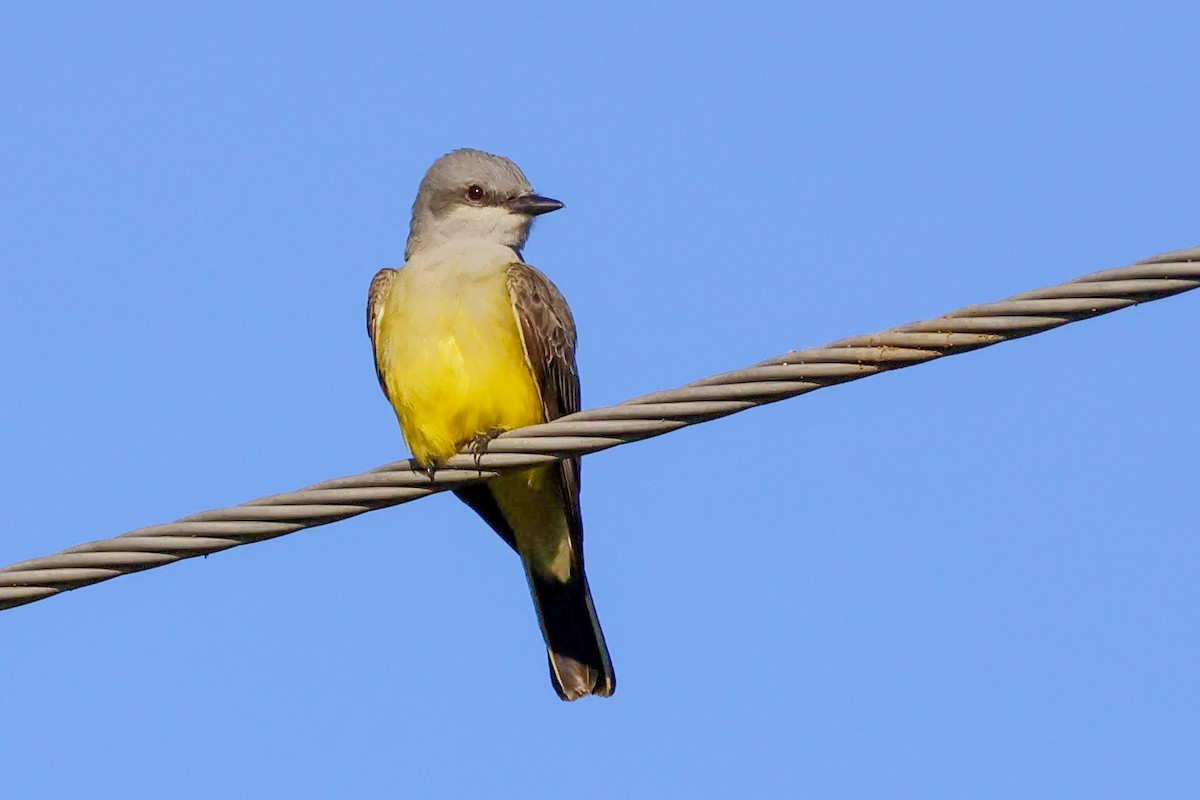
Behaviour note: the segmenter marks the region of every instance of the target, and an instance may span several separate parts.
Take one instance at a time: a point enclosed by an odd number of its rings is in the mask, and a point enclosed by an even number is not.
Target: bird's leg
[[[470,440],[469,446],[469,450],[473,457],[476,469],[482,471],[480,468],[482,456],[487,452],[490,442],[501,434],[505,432],[502,428],[493,428],[486,432],[477,434]]]

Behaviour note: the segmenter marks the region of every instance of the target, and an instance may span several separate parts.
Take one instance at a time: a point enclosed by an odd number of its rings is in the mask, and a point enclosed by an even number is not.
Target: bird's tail
[[[539,574],[527,564],[526,568],[541,627],[546,641],[551,678],[557,692],[563,700],[571,701],[590,694],[610,697],[615,690],[615,675],[584,573],[578,568],[571,580],[564,582]]]

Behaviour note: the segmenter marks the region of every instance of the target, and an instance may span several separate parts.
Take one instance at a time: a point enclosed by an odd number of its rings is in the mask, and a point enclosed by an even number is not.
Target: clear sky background
[[[0,320],[3,564],[397,460],[407,453],[373,372],[362,309],[376,269],[400,264],[414,189],[431,160],[467,145],[508,155],[566,209],[539,222],[525,256],[561,286],[578,318],[585,407],[607,404],[848,335],[866,333],[1198,243],[1199,9],[1193,2],[739,4],[422,4],[57,4],[7,1],[0,6]],[[1200,539],[1196,529],[1200,388],[1195,376],[1200,295],[1184,295],[988,350],[848,385],[587,458],[583,497],[591,581],[620,680],[614,699],[561,704],[550,687],[539,633],[518,561],[468,510],[448,495],[107,583],[0,614],[0,770],[5,797],[305,797],[428,796],[1194,797],[1200,781]]]

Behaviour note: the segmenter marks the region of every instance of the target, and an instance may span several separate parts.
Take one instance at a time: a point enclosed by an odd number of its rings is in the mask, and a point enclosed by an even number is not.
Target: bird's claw
[[[503,429],[494,428],[486,432],[475,435],[470,441],[468,449],[474,459],[475,468],[481,472],[481,462],[483,455],[487,452],[490,442],[504,432]]]

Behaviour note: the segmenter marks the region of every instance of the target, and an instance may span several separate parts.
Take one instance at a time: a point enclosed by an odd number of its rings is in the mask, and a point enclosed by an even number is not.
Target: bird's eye
[[[481,186],[473,184],[474,185],[469,186],[466,193],[468,199],[475,202],[480,201],[484,195],[484,191]]]

